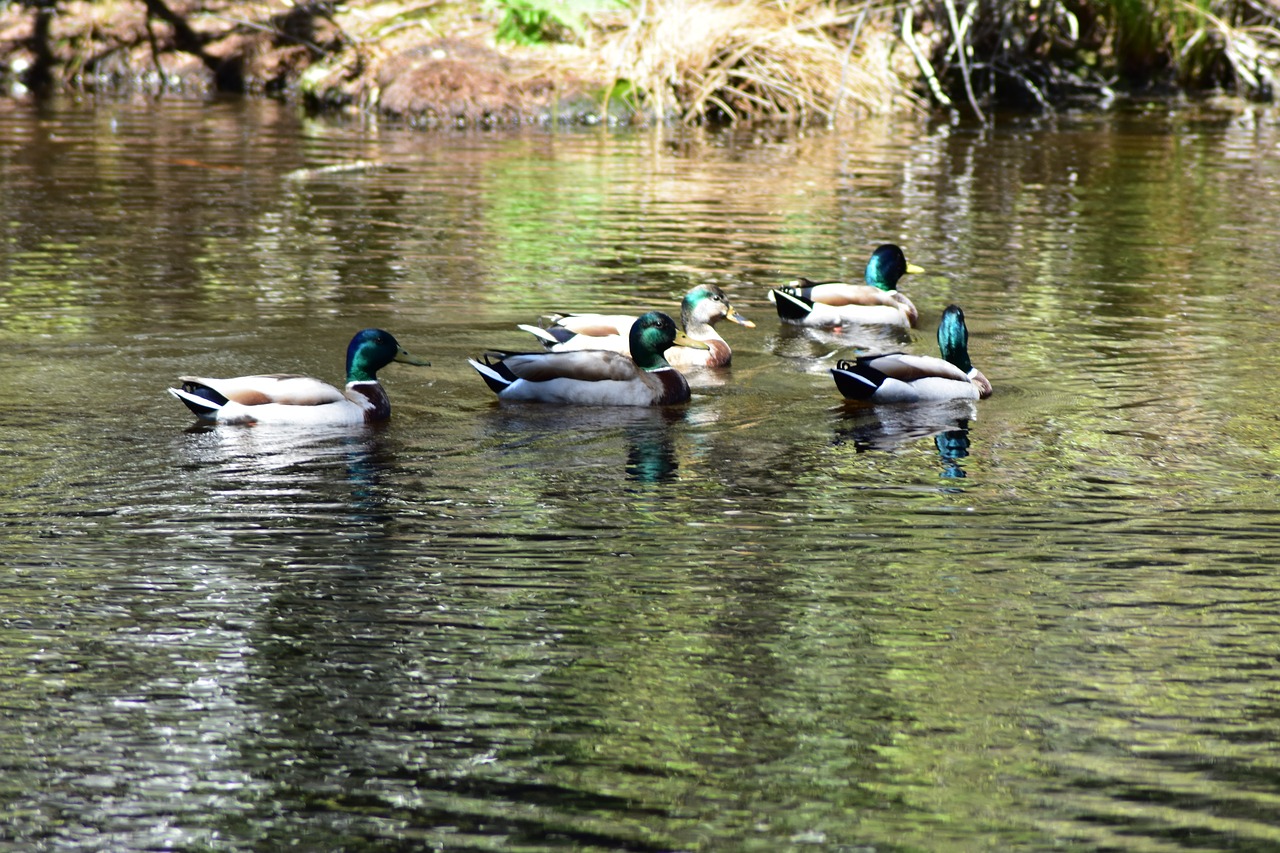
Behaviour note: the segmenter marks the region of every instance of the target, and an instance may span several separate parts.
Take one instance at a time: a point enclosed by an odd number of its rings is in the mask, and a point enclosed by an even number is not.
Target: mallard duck
[[[393,361],[417,365],[429,365],[427,361],[416,359],[403,349],[390,333],[380,329],[365,329],[355,334],[348,347],[346,361],[346,387],[342,390],[308,376],[285,374],[256,375],[222,379],[187,376],[180,377],[183,387],[167,389],[202,420],[230,424],[276,423],[309,426],[335,426],[363,424],[387,419],[390,415],[390,402],[375,374]]]
[[[951,304],[943,313],[937,335],[942,358],[896,353],[861,357],[853,361],[841,360],[832,371],[837,387],[847,399],[876,403],[908,403],[962,399],[984,399],[992,395],[992,386],[985,376],[971,364],[967,349],[968,335],[962,309]]]
[[[779,317],[785,322],[798,325],[828,328],[860,325],[897,327],[905,330],[916,325],[917,311],[910,299],[896,289],[897,282],[906,273],[924,273],[922,268],[907,262],[902,250],[894,244],[886,244],[877,248],[868,261],[865,272],[865,284],[859,285],[840,282],[814,282],[804,278],[793,281],[790,285],[769,291],[769,299],[775,304]]]
[[[668,349],[664,356],[669,363],[679,368],[727,366],[733,354],[729,345],[716,331],[713,326],[723,318],[751,329],[756,325],[737,312],[719,286],[703,284],[690,289],[683,298],[681,306],[681,323],[688,338],[707,344],[706,348],[677,345]],[[637,317],[626,315],[584,314],[555,315],[551,324],[545,327],[522,324],[518,327],[534,334],[550,352],[561,352],[588,350],[606,350],[629,354],[628,333]]]
[[[690,400],[690,389],[683,375],[669,364],[662,354],[674,344],[696,347],[708,345],[693,340],[678,331],[672,318],[660,312],[649,312],[636,319],[629,332],[630,356],[604,350],[584,350],[572,352],[486,353],[483,362],[467,359],[501,400],[590,405],[653,406],[682,403]]]

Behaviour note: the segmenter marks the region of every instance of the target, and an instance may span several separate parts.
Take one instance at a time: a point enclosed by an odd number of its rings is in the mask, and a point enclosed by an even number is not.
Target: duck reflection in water
[[[780,325],[775,333],[767,340],[766,345],[778,357],[794,360],[808,373],[827,373],[838,358],[850,352],[891,352],[897,350],[910,341],[910,336],[895,328],[870,326],[854,327],[847,330],[833,330],[796,326]]]
[[[624,456],[622,470],[628,480],[640,482],[660,482],[675,479],[679,466],[676,426],[688,419],[685,408],[603,407],[550,407],[536,404],[507,404],[493,410],[486,419],[486,433],[497,442],[497,450],[517,467],[527,467],[522,457],[532,452],[545,459],[539,448],[549,443],[565,449],[558,454],[563,461],[558,468],[614,470]],[[572,445],[565,448],[566,436],[572,436]]]
[[[839,421],[836,429],[835,444],[852,443],[856,452],[891,452],[906,444],[932,436],[943,466],[940,476],[951,480],[966,477],[960,461],[969,455],[970,441],[969,434],[970,422],[976,418],[976,406],[973,400],[953,400],[912,406],[871,406],[849,403],[839,409]]]
[[[270,494],[281,518],[311,515],[315,506],[344,507],[348,519],[362,522],[382,520],[387,502],[380,485],[381,475],[392,462],[383,442],[385,424],[373,424],[361,427],[297,427],[284,425],[228,430],[209,423],[198,423],[184,430],[191,438],[184,451],[190,469],[208,477],[224,505],[233,508],[241,497],[253,501]],[[293,504],[305,506],[304,510],[290,509]]]
[[[678,463],[670,417],[664,417],[656,422],[639,423],[628,426],[625,430],[627,445],[627,460],[625,470],[627,479],[643,483],[652,483],[668,481],[676,478]]]
[[[966,477],[966,473],[959,460],[970,455],[968,450],[970,445],[968,419],[958,421],[958,428],[937,434],[934,440],[940,457],[943,461],[943,469],[940,475],[944,478],[958,479]]]

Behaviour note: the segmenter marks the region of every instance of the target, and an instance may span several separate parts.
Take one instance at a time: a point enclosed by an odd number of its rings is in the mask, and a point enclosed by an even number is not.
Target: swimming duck
[[[971,363],[967,349],[968,334],[962,309],[951,304],[943,313],[937,335],[942,358],[896,353],[861,357],[853,361],[841,360],[832,371],[837,387],[847,399],[876,403],[907,403],[961,399],[984,399],[991,396],[993,389],[986,377]]]
[[[804,278],[794,281],[788,286],[771,290],[768,298],[775,304],[779,317],[785,322],[797,325],[828,328],[859,325],[892,326],[905,330],[916,325],[917,311],[910,299],[896,289],[897,282],[906,273],[924,273],[922,268],[907,262],[901,248],[891,243],[877,248],[868,261],[862,285],[839,282],[814,282]]]
[[[690,389],[683,375],[669,364],[662,354],[674,344],[696,347],[708,345],[691,339],[678,331],[672,318],[660,312],[649,312],[636,319],[629,331],[630,356],[604,350],[586,350],[567,352],[509,353],[486,353],[483,362],[467,359],[501,400],[590,405],[655,406],[682,403],[690,400]]]
[[[737,312],[719,286],[703,284],[688,290],[681,303],[681,323],[687,336],[693,340],[705,343],[707,347],[673,346],[663,355],[669,363],[679,368],[727,366],[731,361],[732,352],[728,344],[713,328],[719,320],[726,319],[752,329],[756,324]],[[534,334],[550,352],[563,352],[585,350],[606,350],[629,354],[628,333],[636,318],[629,315],[584,314],[555,315],[551,324],[545,328],[524,324],[518,327]]]
[[[346,387],[342,390],[308,376],[285,374],[256,375],[222,379],[181,376],[182,387],[167,389],[203,421],[231,424],[271,423],[310,426],[335,426],[363,424],[384,420],[390,416],[390,402],[376,376],[377,371],[394,361],[417,365],[429,365],[427,361],[416,359],[403,349],[390,333],[380,329],[365,329],[355,334],[348,347],[346,361]]]

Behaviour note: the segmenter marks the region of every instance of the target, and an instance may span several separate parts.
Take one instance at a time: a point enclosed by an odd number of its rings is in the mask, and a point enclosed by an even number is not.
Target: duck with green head
[[[703,284],[688,290],[681,303],[681,323],[688,338],[707,344],[706,348],[676,345],[666,350],[665,359],[677,368],[728,366],[733,353],[729,345],[713,327],[723,318],[749,328],[754,328],[756,324],[741,315],[732,305],[724,291],[719,286]],[[611,315],[596,313],[551,315],[549,324],[543,327],[521,324],[519,328],[534,334],[549,352],[560,352],[597,349],[629,354],[629,331],[637,317],[629,315]]]
[[[293,374],[264,374],[221,379],[190,376],[181,376],[182,387],[167,389],[203,421],[227,424],[283,424],[303,426],[348,426],[387,420],[390,415],[390,402],[377,377],[377,371],[394,361],[416,365],[430,364],[409,355],[389,332],[379,329],[365,329],[355,334],[348,347],[346,361],[346,384],[343,390],[308,376]]]
[[[636,319],[629,331],[630,356],[605,350],[523,353],[486,353],[482,361],[468,360],[502,401],[513,401],[606,406],[658,406],[688,402],[691,391],[683,375],[669,364],[663,354],[675,344],[697,348],[708,346],[679,332],[670,316],[659,312],[649,312]]]
[[[846,399],[872,403],[903,403],[936,402],[961,399],[984,399],[992,395],[992,386],[985,376],[971,363],[967,347],[968,335],[963,312],[957,305],[950,305],[944,312],[938,328],[938,342],[942,358],[896,353],[861,357],[855,360],[842,360],[831,370],[837,386]]]
[[[852,284],[841,282],[816,282],[801,278],[784,287],[771,290],[769,296],[783,322],[809,327],[832,328],[854,326],[885,326],[906,330],[916,325],[918,314],[911,300],[895,288],[903,275],[924,273],[923,269],[907,261],[901,248],[891,243],[877,248],[868,261],[864,274],[865,284]]]

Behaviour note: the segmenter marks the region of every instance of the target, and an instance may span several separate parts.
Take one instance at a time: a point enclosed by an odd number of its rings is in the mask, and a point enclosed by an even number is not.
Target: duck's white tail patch
[[[546,330],[540,327],[528,324],[518,324],[517,328],[532,334],[542,342],[548,345],[554,345],[560,343],[560,340]]]

